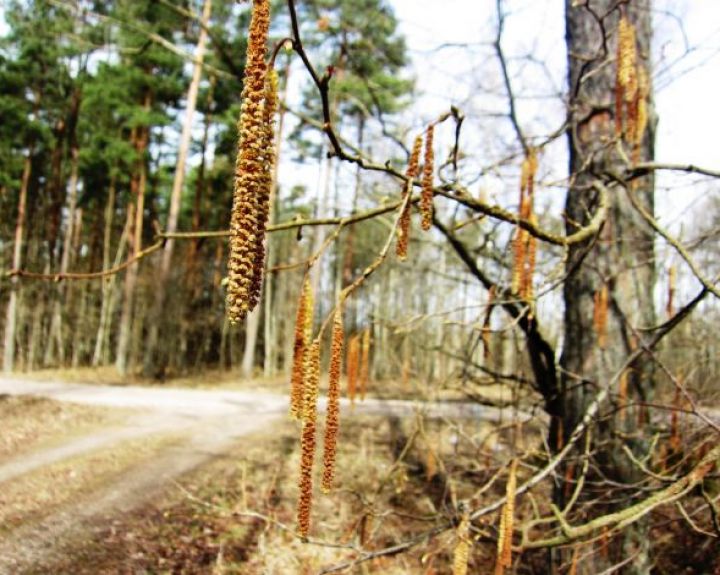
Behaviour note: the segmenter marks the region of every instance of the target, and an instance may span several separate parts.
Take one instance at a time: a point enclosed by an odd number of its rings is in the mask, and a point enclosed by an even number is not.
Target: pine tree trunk
[[[264,309],[265,313],[264,332],[264,339],[265,349],[263,370],[265,377],[272,377],[276,372],[278,361],[278,319],[275,307],[275,274],[266,271],[264,285]],[[271,192],[269,218],[270,224],[275,222],[277,210],[277,188],[278,172],[281,159],[282,145],[282,136],[286,112],[286,108],[281,106],[279,111],[275,141],[275,160]],[[267,269],[271,269],[277,262],[277,247],[279,242],[271,233],[266,236],[267,248]],[[284,72],[284,88],[280,100],[285,102],[290,71],[290,61],[288,57]]]
[[[136,202],[128,204],[126,225],[129,258],[137,255],[141,249],[143,222],[143,214],[140,209],[147,185],[147,174],[145,154],[149,137],[149,129],[145,127],[135,128],[131,139],[137,155],[136,168],[131,180],[131,196]],[[126,269],[123,293],[123,299],[115,364],[119,373],[125,376],[129,367],[129,355],[135,295],[138,275],[138,262],[134,262]],[[149,111],[151,102],[149,93],[144,99],[144,108]]]
[[[22,265],[22,257],[27,199],[27,195],[32,166],[32,159],[34,152],[34,145],[31,145],[24,163],[19,195],[18,212],[16,222],[12,265],[13,269],[19,269]],[[3,371],[9,373],[13,371],[14,366],[18,308],[19,289],[20,289],[18,277],[12,277],[11,282],[11,290],[6,312],[3,357]]]
[[[188,90],[185,117],[180,139],[172,189],[168,217],[166,225],[166,232],[171,233],[177,231],[185,174],[186,162],[192,134],[193,117],[195,113],[207,38],[207,28],[212,7],[212,0],[204,0],[201,24],[195,55],[192,79]],[[154,290],[156,295],[154,311],[147,341],[144,365],[144,371],[146,375],[155,375],[165,368],[158,363],[166,363],[165,359],[159,360],[158,355],[158,341],[163,315],[162,310],[166,300],[167,287],[174,248],[174,240],[170,239],[164,244],[159,273]]]
[[[102,279],[100,320],[99,320],[92,362],[94,368],[104,363],[106,356],[106,351],[104,333],[109,320],[111,295],[115,281],[115,274]],[[103,270],[110,268],[110,254],[115,205],[116,187],[116,176],[113,174],[110,181],[107,202],[104,215],[103,252]],[[124,245],[125,239],[124,236],[121,240],[120,245]]]

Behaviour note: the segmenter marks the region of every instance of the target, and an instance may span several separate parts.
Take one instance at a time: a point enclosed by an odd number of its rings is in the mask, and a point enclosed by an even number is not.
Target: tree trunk
[[[195,55],[192,79],[188,90],[185,117],[180,140],[171,196],[166,231],[170,233],[176,232],[179,217],[187,156],[192,134],[193,117],[195,113],[207,38],[207,26],[209,21],[212,5],[212,0],[204,0],[201,24]],[[158,370],[157,348],[161,321],[163,317],[162,310],[165,304],[166,290],[174,248],[174,240],[170,239],[164,245],[159,273],[155,287],[155,308],[147,342],[144,365],[145,375],[154,375]]]
[[[620,367],[637,345],[637,328],[656,325],[652,296],[655,276],[652,232],[634,211],[627,198],[627,191],[618,186],[610,190],[610,213],[599,238],[571,246],[566,263],[568,277],[565,283],[564,349],[561,357],[563,412],[562,430],[566,439],[581,420],[596,392],[596,385],[603,385]],[[570,96],[569,131],[571,187],[566,198],[566,228],[569,235],[588,222],[597,208],[598,194],[591,187],[592,182],[610,172],[622,173],[623,165],[614,145],[608,145],[615,137],[615,65],[608,65],[613,55],[620,13],[615,0],[595,0],[592,13],[586,6],[566,0],[566,22]],[[640,459],[644,458],[642,431],[646,416],[633,409],[620,409],[616,415],[605,417],[593,434],[596,449],[596,464],[604,478],[629,486],[627,490],[614,491],[598,477],[600,487],[589,491],[599,502],[610,493],[626,506],[633,493],[630,486],[637,478],[637,468],[623,454],[621,442],[634,449]],[[638,61],[650,74],[651,0],[637,0],[622,7],[637,30]],[[629,372],[628,394],[641,403],[651,399],[653,384],[649,361],[641,357]],[[639,553],[633,562],[635,573],[649,573],[650,560],[646,549],[649,539],[641,526],[626,530],[624,556]],[[653,177],[648,176],[630,185],[647,211],[653,213]],[[654,128],[651,121],[637,152],[642,161],[653,160]],[[611,37],[603,39],[595,14],[607,14],[603,28]],[[607,320],[598,319],[597,310],[603,308],[604,295],[608,295]],[[565,478],[575,477],[578,468],[570,460]],[[556,495],[561,505],[569,490],[561,487]],[[648,99],[649,117],[653,117],[651,95]],[[625,433],[618,442],[617,431]],[[602,52],[606,44],[611,53]]]
[[[101,310],[92,362],[93,368],[103,364],[106,357],[106,351],[104,334],[106,326],[109,322],[111,294],[115,283],[115,274],[102,279],[101,302]],[[114,172],[110,181],[108,193],[108,198],[105,210],[104,219],[103,252],[103,270],[110,268],[110,255],[112,232],[114,217],[116,189],[116,177]],[[119,243],[123,244],[125,240],[124,236]]]
[[[32,159],[34,152],[34,145],[31,145],[24,163],[19,196],[18,209],[15,231],[15,240],[12,264],[13,269],[19,269],[22,264],[22,257],[27,196],[32,164]],[[15,354],[15,345],[17,326],[17,317],[19,281],[15,275],[11,280],[11,289],[6,314],[4,341],[3,366],[4,372],[9,373],[13,371]]]
[[[129,258],[135,256],[141,249],[143,221],[143,214],[140,210],[147,183],[147,174],[145,154],[149,137],[149,128],[145,127],[135,128],[131,139],[137,155],[136,168],[130,183],[131,191],[131,198],[136,201],[128,205],[126,226]],[[139,264],[135,262],[130,265],[125,272],[124,293],[116,355],[116,368],[120,374],[125,375],[128,369],[128,363],[134,303]],[[145,96],[144,106],[146,110],[150,110],[151,98],[149,94]]]
[[[264,335],[265,352],[263,369],[265,377],[272,377],[276,372],[278,361],[278,317],[274,305],[276,300],[275,295],[275,275],[267,272],[277,263],[277,247],[280,241],[273,238],[273,234],[268,234],[266,238],[267,246],[267,260],[264,287],[264,308],[265,312]],[[269,216],[269,224],[275,223],[277,210],[277,188],[278,172],[281,158],[282,144],[282,136],[286,110],[282,105],[279,111],[275,141],[275,160],[271,192]],[[285,102],[289,78],[291,61],[288,57],[284,72],[284,88],[280,100]]]

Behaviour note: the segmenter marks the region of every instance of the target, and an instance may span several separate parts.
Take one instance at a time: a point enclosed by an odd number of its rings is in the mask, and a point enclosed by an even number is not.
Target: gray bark
[[[610,215],[599,238],[571,246],[566,264],[568,277],[564,285],[564,343],[561,363],[562,428],[566,439],[582,418],[596,391],[621,365],[637,344],[635,329],[656,324],[652,295],[655,276],[652,232],[634,212],[622,187],[612,188]],[[585,4],[566,1],[566,31],[569,73],[569,131],[571,187],[566,198],[566,227],[568,235],[587,222],[597,208],[598,195],[589,187],[593,180],[606,177],[610,173],[622,173],[623,164],[614,146],[607,145],[615,136],[615,57],[616,34],[620,13],[615,0],[597,0],[592,3],[592,13]],[[595,464],[603,476],[618,484],[629,484],[637,479],[637,470],[622,452],[616,433],[622,425],[628,433],[623,440],[643,458],[643,414],[629,408],[621,415],[606,416],[592,435],[597,448]],[[630,20],[637,28],[639,60],[650,74],[651,0],[636,0],[624,6]],[[625,530],[624,555],[637,552],[632,573],[649,573],[650,566],[648,551],[649,541],[641,524]],[[653,391],[652,373],[648,361],[641,358],[632,368],[628,387],[632,400],[649,401]],[[609,298],[606,345],[602,349],[594,324],[594,296],[605,284],[608,288]],[[635,194],[651,214],[654,206],[652,177],[647,176],[638,182]],[[640,148],[642,161],[653,160],[654,129],[651,121]],[[599,499],[606,486],[594,490],[586,489],[587,499]],[[629,488],[616,495],[627,505],[633,491]],[[555,496],[562,504],[562,485]],[[604,15],[601,28],[595,15]]]

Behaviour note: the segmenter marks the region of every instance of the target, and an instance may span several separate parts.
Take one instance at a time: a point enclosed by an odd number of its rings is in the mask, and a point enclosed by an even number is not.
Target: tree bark
[[[655,325],[655,313],[652,298],[655,276],[652,232],[634,211],[622,186],[611,189],[610,215],[599,237],[571,246],[566,263],[567,279],[564,285],[564,345],[561,360],[562,429],[565,438],[551,437],[551,445],[560,446],[581,420],[596,391],[595,387],[606,382],[638,344],[637,328]],[[568,140],[570,151],[569,168],[571,185],[566,198],[566,230],[569,235],[588,222],[597,207],[598,197],[590,184],[597,178],[612,181],[608,174],[622,174],[624,163],[611,142],[615,139],[615,94],[616,68],[613,64],[620,10],[624,10],[637,31],[638,62],[650,73],[651,0],[635,0],[618,9],[616,0],[595,0],[591,10],[585,5],[566,0],[566,31],[570,96]],[[642,429],[646,415],[629,407],[605,418],[593,433],[597,466],[605,478],[628,485],[637,479],[637,469],[622,452],[620,442],[626,442],[642,459]],[[642,358],[629,371],[629,402],[650,400],[654,388],[649,360]],[[626,540],[632,539],[633,549],[624,553],[639,553],[633,563],[635,573],[649,573],[650,563],[646,547],[649,539],[633,529],[628,529]],[[628,185],[651,214],[654,206],[654,189],[652,177],[648,176]],[[638,150],[643,161],[653,160],[654,125],[651,121]],[[603,290],[607,290],[607,321],[599,328],[596,313]],[[561,505],[569,489],[560,485],[556,498]],[[609,491],[602,485],[588,496],[601,499],[601,490]],[[570,467],[564,476],[568,479],[576,475],[576,467]],[[647,104],[653,119],[652,96]],[[618,442],[617,431],[624,431],[623,439]],[[597,15],[604,16],[601,27]]]

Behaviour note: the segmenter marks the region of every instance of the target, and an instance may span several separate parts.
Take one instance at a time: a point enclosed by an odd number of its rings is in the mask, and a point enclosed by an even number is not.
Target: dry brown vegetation
[[[52,565],[53,573],[95,574],[100,573],[272,574],[319,573],[330,567],[348,564],[342,573],[431,574],[450,573],[458,543],[457,531],[444,532],[403,554],[384,556],[354,566],[351,560],[375,549],[382,549],[429,530],[448,518],[460,525],[463,517],[453,515],[458,505],[476,507],[496,500],[505,493],[509,468],[501,464],[514,449],[522,457],[516,470],[519,483],[543,463],[538,430],[526,429],[520,437],[514,424],[497,427],[468,421],[457,426],[437,421],[345,416],[338,453],[338,489],[332,495],[317,495],[313,511],[313,529],[306,544],[295,535],[296,472],[300,455],[296,424],[288,423],[276,427],[273,439],[263,433],[247,438],[214,462],[171,485],[163,499],[102,526],[91,541],[73,541],[65,547],[65,562]],[[720,564],[706,537],[683,528],[681,512],[668,507],[652,515],[652,534],[658,541],[673,540],[657,555],[657,573],[675,573],[679,560],[685,563],[687,573],[713,572]],[[468,573],[483,573],[495,563],[500,517],[495,513],[469,525]],[[516,504],[515,524],[524,524],[549,511],[550,493],[542,487]],[[512,573],[546,574],[544,551],[513,552]],[[575,545],[577,563],[592,572],[593,553],[607,553],[613,534],[608,534],[605,547]],[[693,515],[699,528],[708,527],[709,516],[699,512]],[[514,545],[519,543],[520,532],[514,531]],[[685,504],[701,501],[699,493]]]

